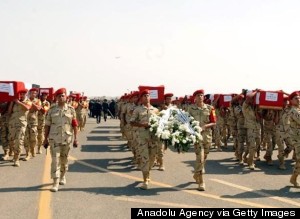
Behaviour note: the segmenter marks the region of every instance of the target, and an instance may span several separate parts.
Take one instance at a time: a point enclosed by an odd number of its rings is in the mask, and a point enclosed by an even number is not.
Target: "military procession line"
[[[118,114],[121,121],[120,126],[123,137],[128,140],[128,146],[131,150],[133,154],[133,162],[141,169],[144,181],[140,189],[149,189],[150,173],[151,169],[156,162],[160,170],[165,170],[163,157],[165,150],[164,143],[157,138],[150,130],[149,120],[152,114],[158,114],[159,110],[165,110],[169,108],[179,108],[189,113],[193,118],[199,122],[203,139],[200,143],[194,145],[194,149],[196,156],[195,168],[193,177],[198,184],[198,191],[205,191],[205,185],[203,177],[205,172],[205,165],[213,140],[218,151],[222,151],[222,142],[227,148],[227,141],[232,135],[234,154],[240,165],[247,165],[251,171],[255,169],[255,161],[260,161],[260,153],[261,149],[266,150],[264,157],[268,165],[273,165],[272,155],[275,148],[278,147],[278,152],[277,157],[279,161],[279,169],[286,170],[285,159],[291,151],[294,151],[293,158],[296,162],[290,181],[295,187],[300,188],[297,179],[300,172],[300,94],[299,90],[289,94],[282,91],[244,90],[240,94],[218,95],[205,95],[204,90],[197,90],[188,98],[177,98],[172,100],[173,94],[171,93],[164,94],[163,104],[156,104],[157,108],[151,105],[151,97],[153,94],[151,90],[140,90],[121,97],[118,103]],[[157,90],[154,93],[157,99]]]
[[[12,91],[6,82],[0,82],[1,143],[4,151],[2,159],[7,161],[12,157],[13,165],[19,168],[21,152],[24,145],[26,156],[22,159],[26,162],[42,152],[42,146],[50,148],[52,161],[51,166],[51,177],[54,183],[50,191],[57,192],[60,185],[66,185],[66,174],[68,167],[68,154],[71,146],[77,147],[77,133],[84,130],[88,111],[90,117],[96,117],[96,122],[101,123],[101,115],[106,121],[108,114],[113,118],[119,118],[122,137],[128,141],[128,146],[133,154],[133,163],[142,171],[143,179],[140,189],[149,189],[150,173],[153,166],[157,164],[159,170],[165,171],[164,161],[165,145],[150,129],[149,118],[153,115],[170,108],[181,109],[187,112],[198,122],[201,129],[201,141],[193,146],[196,157],[195,168],[193,177],[198,185],[198,191],[205,191],[204,175],[206,161],[213,142],[218,151],[222,151],[222,147],[227,147],[228,138],[232,135],[235,156],[240,165],[248,165],[250,170],[255,170],[255,161],[259,160],[261,147],[266,150],[264,157],[269,166],[273,164],[272,157],[273,151],[277,144],[278,150],[279,169],[286,169],[284,160],[293,149],[296,162],[290,181],[295,187],[299,187],[297,180],[300,170],[300,92],[296,91],[290,94],[279,91],[267,91],[257,90],[249,91],[243,90],[242,94],[214,95],[205,95],[204,90],[196,90],[190,98],[173,99],[173,93],[165,93],[159,86],[157,91],[152,87],[139,87],[139,90],[123,96],[116,102],[112,100],[109,104],[105,98],[102,103],[98,100],[88,100],[86,96],[82,96],[78,93],[67,96],[67,92],[65,88],[58,89],[56,92],[44,89],[32,88],[28,90],[21,86],[15,86]]]

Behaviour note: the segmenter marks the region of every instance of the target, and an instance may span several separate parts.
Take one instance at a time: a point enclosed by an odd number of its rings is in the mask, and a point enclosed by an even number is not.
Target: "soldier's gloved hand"
[[[77,148],[78,146],[78,142],[79,141],[75,140],[73,142],[73,148]]]
[[[43,145],[45,149],[47,149],[49,145],[49,143],[47,139],[45,139]]]

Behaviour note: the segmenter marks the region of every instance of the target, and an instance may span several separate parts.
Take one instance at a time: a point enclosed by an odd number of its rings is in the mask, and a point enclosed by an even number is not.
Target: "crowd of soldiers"
[[[122,96],[118,103],[121,132],[123,137],[128,140],[128,146],[133,154],[133,162],[142,172],[144,181],[140,188],[148,190],[150,178],[150,172],[155,163],[159,166],[159,170],[165,170],[163,155],[165,146],[163,144],[149,129],[149,119],[152,114],[156,114],[161,110],[171,107],[176,107],[185,110],[199,122],[202,129],[201,134],[203,138],[202,142],[194,147],[196,156],[195,170],[193,176],[198,184],[198,191],[205,191],[205,184],[203,178],[205,171],[205,162],[214,141],[217,151],[222,151],[222,147],[228,147],[227,142],[230,136],[232,136],[234,155],[237,161],[241,165],[247,165],[251,171],[255,169],[255,161],[260,161],[260,153],[261,149],[266,151],[263,157],[268,165],[273,165],[272,155],[275,148],[278,147],[277,157],[279,161],[279,169],[286,170],[285,161],[291,151],[294,151],[293,158],[296,162],[290,181],[295,187],[299,187],[297,180],[300,170],[300,92],[297,91],[290,94],[285,93],[283,109],[261,109],[255,103],[255,96],[259,89],[249,93],[243,92],[238,95],[232,95],[231,103],[229,107],[220,106],[219,101],[219,94],[212,100],[205,95],[203,90],[196,90],[193,95],[194,103],[175,100],[172,101],[173,94],[165,94],[163,105],[154,107],[150,103],[150,92],[146,90],[141,92],[134,92],[130,95]]]
[[[227,147],[228,136],[232,136],[235,156],[240,165],[247,165],[251,171],[255,169],[255,161],[259,160],[261,147],[266,150],[264,158],[269,166],[273,164],[272,156],[274,148],[278,147],[279,169],[286,169],[285,159],[293,149],[296,162],[290,181],[295,187],[299,187],[297,180],[300,170],[300,91],[285,96],[283,109],[261,109],[254,104],[257,90],[249,93],[243,93],[233,96],[230,106],[226,107],[219,104],[219,95],[212,101],[205,95],[204,90],[198,90],[193,93],[193,103],[183,102],[172,100],[173,94],[169,93],[164,95],[164,103],[155,107],[151,105],[149,89],[121,97],[118,102],[112,101],[108,103],[106,99],[102,103],[98,100],[91,101],[89,106],[86,96],[79,98],[72,94],[65,100],[56,99],[63,106],[68,105],[71,111],[64,116],[70,117],[69,126],[76,126],[76,130],[84,130],[88,108],[92,117],[96,116],[99,123],[97,110],[105,111],[103,119],[107,120],[107,112],[113,118],[119,117],[122,136],[128,141],[128,146],[133,154],[133,162],[142,171],[143,179],[142,189],[148,189],[151,170],[155,163],[161,171],[165,171],[164,159],[165,145],[150,132],[149,118],[160,111],[173,107],[185,110],[198,121],[202,130],[201,134],[204,139],[194,146],[196,161],[193,177],[198,185],[198,191],[205,191],[205,185],[203,177],[205,173],[205,163],[214,141],[218,151],[222,151],[222,147]],[[19,97],[13,101],[0,104],[1,122],[1,140],[4,151],[2,160],[8,160],[12,157],[13,165],[19,168],[21,152],[24,145],[26,156],[22,159],[26,162],[42,152],[42,147],[48,139],[49,130],[45,130],[45,124],[51,126],[51,116],[55,117],[56,107],[49,116],[48,111],[59,103],[47,101],[48,92],[43,92],[38,99],[38,89],[32,88],[28,93],[26,89],[19,91]],[[58,190],[57,181],[54,181],[53,192]],[[62,90],[60,96],[66,92]],[[48,114],[48,123],[45,121]],[[72,124],[75,118],[77,123]],[[52,178],[57,179],[57,174]],[[61,182],[65,184],[65,179]]]
[[[20,158],[23,146],[24,146],[26,154],[23,160],[27,161],[36,156],[36,154],[41,154],[44,140],[45,130],[45,120],[48,110],[56,104],[54,100],[47,101],[49,93],[47,92],[41,92],[38,98],[39,91],[36,87],[29,90],[23,89],[18,92],[19,98],[17,98],[13,101],[0,103],[0,115],[1,142],[4,152],[2,160],[8,160],[12,157],[13,164],[16,168],[20,166]],[[71,94],[68,99],[68,104],[74,108],[76,112],[76,117],[78,121],[78,129],[83,131],[85,127],[88,109],[88,104],[87,97],[83,96],[76,100],[76,95]]]

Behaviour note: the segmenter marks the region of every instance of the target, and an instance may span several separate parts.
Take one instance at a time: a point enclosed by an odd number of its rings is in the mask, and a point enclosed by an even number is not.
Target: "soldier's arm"
[[[23,109],[27,111],[28,110],[32,107],[32,103],[29,101],[25,103],[22,102],[17,99],[16,98],[15,103],[21,105]]]

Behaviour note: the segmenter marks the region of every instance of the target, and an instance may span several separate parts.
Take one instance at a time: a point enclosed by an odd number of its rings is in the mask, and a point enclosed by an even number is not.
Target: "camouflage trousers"
[[[294,173],[298,174],[299,176],[300,172],[300,136],[298,135],[291,135],[292,144],[293,144],[295,150],[296,158],[296,163],[294,167]]]
[[[196,160],[194,168],[194,175],[196,176],[201,175],[203,170],[205,166],[205,154],[204,152],[205,150],[203,145],[202,142],[199,144],[194,145],[194,148],[196,156]]]
[[[210,148],[212,143],[212,130],[210,129],[208,130],[202,131],[201,134],[203,138],[203,143],[202,141],[203,145],[205,158],[206,160],[206,158],[209,153]]]
[[[136,163],[139,163],[141,159],[140,153],[139,150],[138,133],[138,131],[137,130],[133,130],[132,133],[132,145],[131,149],[134,157],[134,160],[138,162]]]
[[[260,129],[254,129],[248,128],[247,130],[247,134],[249,146],[249,151],[254,150],[252,151],[256,151],[259,146],[260,148],[260,142],[261,138]]]
[[[292,143],[293,145],[290,135],[283,130],[278,130],[277,128],[276,133],[276,143],[278,147],[278,157],[280,157],[280,158],[285,156],[285,151],[284,153],[285,146],[286,146],[292,150],[293,146]]]
[[[132,143],[133,137],[132,132],[132,128],[130,124],[126,124],[124,128],[124,131],[126,138],[128,142],[128,146],[132,151]]]
[[[17,159],[18,161],[22,148],[24,145],[25,138],[26,126],[10,126],[9,129],[9,142],[11,149],[12,147],[15,155],[15,159]]]
[[[52,158],[51,165],[51,178],[58,178],[66,173],[68,169],[68,156],[70,149],[70,144],[66,145],[58,144],[54,144],[51,140],[49,141],[51,157]]]
[[[157,149],[157,143],[156,139],[152,136],[150,134],[148,130],[142,130],[144,131],[139,131],[139,139],[138,137],[139,144],[139,148],[141,159],[141,168],[142,172],[149,172],[153,165],[155,161],[155,157]]]
[[[41,124],[39,124],[37,128],[38,135],[37,136],[37,144],[39,148],[42,146],[44,140],[45,128],[45,123]]]
[[[160,141],[158,141],[157,144],[157,151],[156,153],[157,157],[157,161],[160,165],[161,164],[163,163],[163,159],[165,150],[165,146],[164,142]]]
[[[240,155],[241,157],[243,153],[248,153],[248,149],[247,142],[248,144],[247,135],[247,129],[245,128],[239,128],[238,131],[238,136],[237,134],[238,142],[238,149],[237,149],[239,157]],[[246,143],[246,147],[245,145]]]
[[[37,135],[38,137],[37,125],[32,125],[28,124],[26,129],[25,136],[25,144],[24,146],[27,153],[30,151],[33,153],[37,143]]]
[[[4,152],[5,151],[9,149],[9,129],[7,125],[2,125],[0,130],[1,134],[1,141]]]
[[[275,131],[271,130],[265,130],[264,133],[265,137],[265,141],[267,148],[265,158],[266,156],[269,160],[270,159],[272,158],[273,150],[276,144],[276,135]]]

